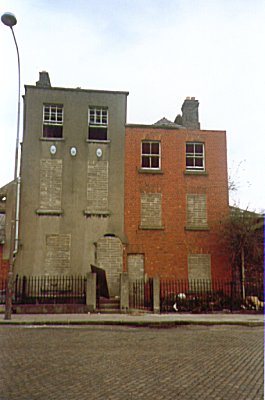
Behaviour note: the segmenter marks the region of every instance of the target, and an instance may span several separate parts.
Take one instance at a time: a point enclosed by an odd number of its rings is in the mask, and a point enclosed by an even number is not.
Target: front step
[[[120,311],[120,299],[118,298],[109,298],[109,299],[102,297],[100,297],[99,302],[97,305],[97,311],[101,313],[119,313]]]

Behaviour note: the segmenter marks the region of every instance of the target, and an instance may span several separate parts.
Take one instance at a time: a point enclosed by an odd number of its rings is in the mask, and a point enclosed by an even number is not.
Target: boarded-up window
[[[144,255],[142,254],[130,254],[129,256],[128,254],[127,265],[128,271],[129,281],[143,280],[144,278]]]
[[[94,212],[107,211],[108,209],[108,161],[89,161],[88,164],[87,189],[87,207],[88,211]]]
[[[0,211],[0,244],[5,242],[5,225],[6,217],[5,213],[1,213]]]
[[[65,274],[69,273],[70,269],[70,262],[71,240],[71,234],[52,234],[46,236],[46,246],[45,269],[45,273],[48,273],[50,275]]]
[[[141,228],[150,229],[157,229],[162,228],[162,193],[141,193]]]
[[[204,194],[187,194],[187,227],[198,228],[207,228],[207,214],[206,199],[206,195]]]
[[[56,159],[41,159],[40,162],[40,210],[48,210],[55,211],[61,209],[62,183],[62,160]]]
[[[190,254],[188,257],[188,269],[189,285],[191,290],[193,284],[196,289],[202,291],[209,290],[211,286],[211,254]]]

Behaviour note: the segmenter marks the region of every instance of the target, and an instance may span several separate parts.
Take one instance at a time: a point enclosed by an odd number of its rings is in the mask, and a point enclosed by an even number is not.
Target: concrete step
[[[116,313],[120,311],[120,299],[118,298],[111,298],[109,299],[100,297],[99,302],[97,309],[99,312],[106,313]]]

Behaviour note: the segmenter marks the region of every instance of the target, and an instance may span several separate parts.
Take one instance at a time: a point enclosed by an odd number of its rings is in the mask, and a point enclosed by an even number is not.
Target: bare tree
[[[263,264],[263,243],[264,233],[263,229],[264,225],[264,216],[248,210],[243,210],[237,207],[231,207],[231,211],[229,217],[222,222],[222,229],[221,229],[224,240],[225,238],[226,245],[229,250],[231,262],[233,270],[233,275],[234,279],[240,272],[242,295],[244,301],[245,299],[245,287],[246,265],[253,265],[257,270],[261,271]]]

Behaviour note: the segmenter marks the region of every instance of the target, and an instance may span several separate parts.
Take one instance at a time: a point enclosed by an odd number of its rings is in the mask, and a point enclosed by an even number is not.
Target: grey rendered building
[[[103,268],[106,272],[110,295],[119,295],[119,279],[123,266],[123,250],[125,242],[124,231],[124,147],[126,116],[127,92],[57,88],[51,86],[48,72],[41,72],[36,86],[25,85],[24,108],[24,124],[21,169],[21,184],[19,228],[19,250],[16,258],[15,273],[22,275],[83,275],[91,271],[91,263]]]

